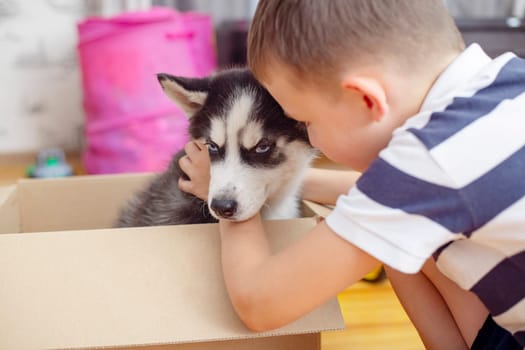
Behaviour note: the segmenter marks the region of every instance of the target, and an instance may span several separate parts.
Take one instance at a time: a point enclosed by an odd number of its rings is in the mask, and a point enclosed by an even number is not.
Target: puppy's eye
[[[260,142],[255,148],[255,152],[258,154],[263,154],[268,152],[272,149],[272,145],[270,143],[264,142]]]
[[[218,153],[219,149],[218,145],[213,142],[214,141],[208,140],[207,139],[206,144],[208,148],[208,151],[211,153]]]

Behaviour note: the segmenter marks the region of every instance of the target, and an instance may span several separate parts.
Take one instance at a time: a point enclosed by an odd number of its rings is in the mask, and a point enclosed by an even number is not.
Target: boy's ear
[[[361,96],[364,107],[369,110],[374,121],[380,122],[389,110],[387,99],[386,92],[382,85],[379,81],[371,77],[361,76],[348,76],[343,78],[343,88],[346,90],[352,90]]]
[[[190,118],[199,110],[201,109],[207,97],[209,89],[209,78],[190,78],[174,76],[167,74],[161,73],[157,75],[158,80],[167,96],[179,106],[186,114]]]

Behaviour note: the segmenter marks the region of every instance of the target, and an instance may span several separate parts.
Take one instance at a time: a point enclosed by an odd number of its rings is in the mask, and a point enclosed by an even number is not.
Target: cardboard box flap
[[[0,234],[7,233],[19,232],[21,228],[19,207],[17,199],[17,190],[16,186],[7,186],[3,187],[0,187]]]
[[[153,174],[127,174],[120,175],[80,176],[68,178],[52,179],[28,179],[20,180],[17,185],[22,217],[22,232],[95,229],[114,227],[119,210],[127,201],[133,193],[140,189],[152,178]]]
[[[254,333],[247,329],[237,317],[229,301],[223,282],[220,261],[220,241],[217,224],[163,227],[17,234],[0,235],[0,349],[29,348],[81,348],[201,342],[307,333],[345,328],[336,298],[290,325],[270,332]],[[284,221],[265,222],[273,249],[278,250],[289,244],[316,224],[313,218]],[[308,293],[299,289],[296,293]]]
[[[303,200],[303,206],[308,208],[307,210],[315,215],[319,216],[324,217],[328,216],[333,209],[333,207],[328,205],[321,204],[319,203],[306,200]]]
[[[140,190],[153,178],[154,174],[119,174],[115,175],[82,176],[56,179],[28,179],[20,180],[17,185],[17,194],[20,205],[21,228],[11,232],[41,232],[65,230],[77,230],[111,228],[115,225],[119,211],[136,192]],[[302,209],[302,215],[306,217],[325,214],[327,209],[320,205],[312,202],[303,202]]]

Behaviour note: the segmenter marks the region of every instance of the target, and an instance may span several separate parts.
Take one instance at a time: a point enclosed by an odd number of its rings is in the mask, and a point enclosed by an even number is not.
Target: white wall
[[[251,18],[255,10],[257,4],[257,0],[151,0],[154,5],[161,5],[170,6],[181,10],[204,11],[211,14],[216,25],[220,25],[222,21],[245,19]],[[89,1],[105,1],[103,0],[86,0]]]
[[[68,149],[79,148],[83,116],[81,102],[81,88],[76,56],[76,43],[77,39],[75,23],[82,15],[82,2],[78,0],[0,0],[0,153],[25,152],[33,151],[50,146],[58,146]]]

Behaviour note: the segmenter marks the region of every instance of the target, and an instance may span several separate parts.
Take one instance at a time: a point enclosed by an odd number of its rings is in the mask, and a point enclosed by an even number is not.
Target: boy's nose
[[[213,211],[219,216],[228,219],[226,218],[230,218],[236,213],[237,207],[238,205],[236,201],[231,199],[218,199],[214,198],[211,202],[210,206]]]

